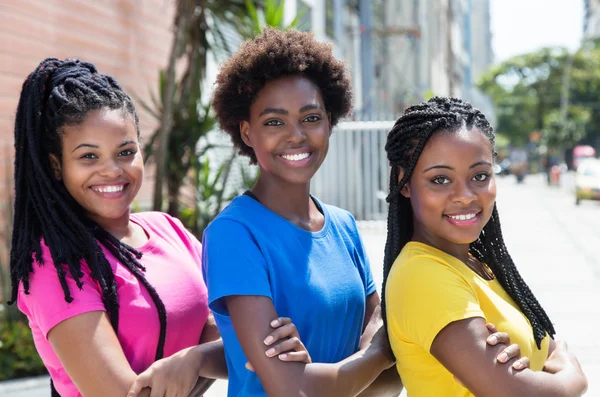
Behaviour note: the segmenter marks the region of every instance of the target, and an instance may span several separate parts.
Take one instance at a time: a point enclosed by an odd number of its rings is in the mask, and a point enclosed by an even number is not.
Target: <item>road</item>
[[[524,184],[516,184],[513,177],[498,178],[498,207],[507,247],[522,275],[542,304],[555,324],[558,339],[566,340],[571,350],[577,355],[589,379],[589,389],[586,396],[600,396],[600,338],[596,338],[596,330],[600,329],[600,221],[600,203],[584,202],[579,206],[574,206],[575,199],[570,191],[571,179],[567,176],[562,187],[547,187],[543,177],[535,175],[527,177]],[[382,265],[385,240],[385,224],[381,222],[361,222],[360,226],[366,248],[371,261],[374,277],[380,287],[382,279]],[[3,395],[9,397],[49,397],[45,386]],[[205,397],[226,397],[226,382],[218,382]]]

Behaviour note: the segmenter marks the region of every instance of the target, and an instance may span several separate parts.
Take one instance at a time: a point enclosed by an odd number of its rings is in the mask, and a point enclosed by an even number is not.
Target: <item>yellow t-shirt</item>
[[[548,354],[549,337],[543,339],[541,351],[537,348],[529,321],[495,278],[489,281],[480,277],[460,260],[437,249],[421,243],[409,242],[397,258],[390,272],[386,288],[386,308],[390,343],[397,360],[397,369],[410,397],[473,396],[469,391],[454,380],[454,376],[430,354],[430,348],[436,336],[448,324],[466,318],[481,317],[494,324],[498,330],[509,334],[511,342],[520,345],[522,355],[530,358],[531,370],[542,370]]]

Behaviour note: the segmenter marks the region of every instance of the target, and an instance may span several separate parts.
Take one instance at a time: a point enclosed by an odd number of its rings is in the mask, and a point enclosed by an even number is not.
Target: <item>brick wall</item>
[[[150,90],[156,92],[159,70],[166,66],[172,38],[171,29],[175,0],[1,0],[0,5],[0,264],[6,260],[5,211],[7,194],[12,183],[12,169],[5,169],[12,166],[14,116],[22,83],[28,74],[46,57],[67,58],[77,58],[94,63],[101,73],[113,76],[130,95],[148,100]],[[156,127],[156,122],[138,106],[142,135],[146,135]],[[147,171],[146,180],[138,197],[143,204],[151,198],[151,175]]]

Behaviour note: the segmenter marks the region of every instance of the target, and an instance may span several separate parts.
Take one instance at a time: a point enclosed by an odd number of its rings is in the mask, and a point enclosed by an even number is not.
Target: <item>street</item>
[[[576,207],[574,196],[569,190],[568,179],[564,187],[548,187],[541,175],[527,176],[524,184],[517,185],[513,176],[498,178],[498,207],[507,247],[521,273],[555,324],[558,339],[566,340],[571,350],[577,355],[589,381],[588,396],[600,396],[600,339],[595,337],[596,330],[600,328],[600,256],[598,252],[600,245],[600,203],[586,201]],[[377,285],[381,287],[383,252],[385,241],[385,222],[361,222],[360,226]],[[37,389],[5,394],[6,397],[49,397],[49,389],[45,386]],[[226,397],[226,382],[218,382],[205,397]]]

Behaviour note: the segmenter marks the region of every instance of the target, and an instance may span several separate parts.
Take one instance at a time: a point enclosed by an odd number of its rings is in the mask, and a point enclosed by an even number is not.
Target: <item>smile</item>
[[[92,187],[92,191],[93,190],[100,193],[114,193],[123,191],[125,185],[119,185],[115,186],[108,186],[96,187]]]
[[[481,217],[481,212],[474,213],[454,215],[444,215],[444,218],[451,224],[455,226],[462,227],[469,227],[477,224]]]
[[[474,218],[479,214],[477,213],[471,213],[473,214],[455,215],[445,215],[448,217],[455,220],[469,220]]]
[[[303,160],[307,158],[312,154],[310,153],[298,153],[300,154],[282,155],[281,156],[281,157],[289,161],[299,161]]]

